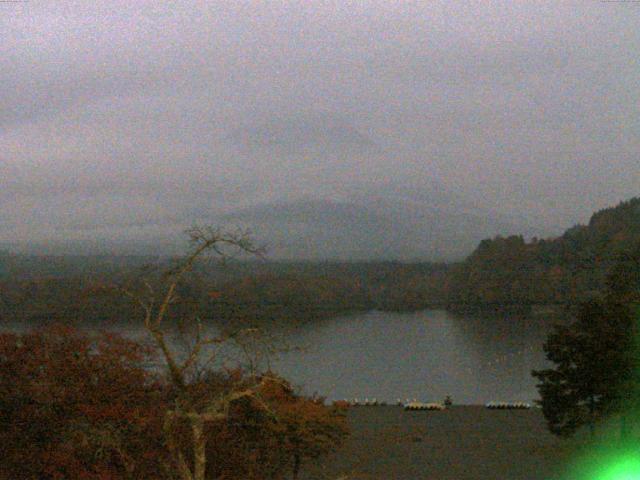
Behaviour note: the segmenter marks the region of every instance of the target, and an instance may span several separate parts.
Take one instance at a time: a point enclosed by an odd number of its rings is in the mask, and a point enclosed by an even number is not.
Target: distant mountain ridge
[[[93,198],[93,214],[79,219],[67,214],[53,220],[48,240],[35,242],[25,250],[67,253],[170,254],[178,254],[186,247],[180,232],[195,223],[247,228],[253,232],[258,242],[267,244],[272,258],[299,260],[402,260],[453,261],[465,258],[482,238],[520,233],[528,237],[549,233],[534,221],[510,218],[465,201],[463,192],[452,191],[430,174],[426,160],[406,157],[407,152],[386,150],[365,128],[357,129],[338,114],[310,112],[293,116],[276,114],[266,122],[235,127],[223,136],[216,160],[204,158],[193,165],[201,175],[178,188],[152,192],[140,201],[140,206],[120,205],[120,210],[98,218],[102,211]]]
[[[275,115],[268,122],[247,125],[230,131],[223,141],[250,164],[260,166],[265,199],[235,210],[230,209],[224,215],[206,214],[206,202],[184,213],[198,222],[245,227],[254,232],[256,238],[270,246],[269,253],[276,258],[356,260],[384,259],[421,260],[459,260],[469,254],[481,239],[499,234],[522,233],[529,236],[547,233],[537,225],[527,225],[469,204],[434,179],[425,180],[412,174],[410,162],[385,150],[372,138],[353,126],[345,119],[332,114],[313,112],[292,117]]]
[[[503,232],[532,231],[529,227],[514,225],[505,220],[477,211],[472,213],[456,212],[454,207],[431,206],[427,203],[399,200],[383,195],[360,195],[355,199],[332,200],[328,199],[313,199],[265,204],[243,209],[211,220],[215,223],[245,227],[253,231],[257,238],[264,240],[270,247],[271,255],[293,259],[420,260],[440,261],[464,258],[474,247],[480,239]]]
[[[527,236],[542,235],[542,229],[514,223],[510,219],[477,209],[464,208],[438,193],[433,194],[433,202],[428,202],[429,194],[426,190],[413,197],[408,189],[405,197],[398,197],[396,190],[386,191],[378,187],[326,198],[311,196],[256,204],[223,213],[210,212],[205,201],[182,212],[165,218],[150,218],[146,224],[142,218],[134,223],[111,224],[110,228],[123,230],[132,229],[140,235],[114,238],[96,238],[91,240],[78,238],[59,239],[11,247],[12,251],[49,254],[154,254],[180,254],[187,247],[181,232],[194,223],[250,230],[258,243],[267,245],[269,257],[276,259],[307,260],[412,260],[444,261],[461,260],[469,254],[481,239],[497,235],[524,232]]]

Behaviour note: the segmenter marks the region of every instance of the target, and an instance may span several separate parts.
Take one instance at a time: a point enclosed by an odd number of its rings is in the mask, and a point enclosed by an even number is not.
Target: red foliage
[[[348,401],[344,400],[338,400],[333,402],[333,406],[338,409],[345,410],[350,408],[350,404]]]
[[[296,474],[304,460],[324,455],[338,448],[348,433],[347,422],[342,410],[324,405],[321,399],[303,397],[295,394],[287,382],[275,376],[269,376],[254,399],[237,403],[225,425],[211,426],[208,453],[210,461],[207,478],[235,478],[256,479],[269,478],[276,479],[288,477],[290,470]]]
[[[161,390],[144,365],[152,352],[138,343],[113,335],[102,335],[94,339],[68,327],[57,326],[20,335],[0,333],[0,457],[2,461],[0,479],[98,479],[103,480],[121,478],[149,478],[157,473],[158,463],[162,456],[161,421],[164,405]]]
[[[139,343],[109,334],[92,337],[70,328],[57,326],[20,335],[0,333],[0,480],[57,480],[68,479],[99,480],[169,478],[164,471],[176,471],[164,440],[163,424],[166,412],[172,408],[176,393],[146,368],[153,352]],[[267,376],[259,391],[233,402],[226,420],[208,422],[206,427],[207,445],[207,478],[283,478],[291,470],[297,471],[305,458],[313,458],[333,450],[340,444],[347,432],[345,416],[333,407],[326,407],[320,399],[297,396],[286,382],[274,376]],[[224,373],[214,373],[187,386],[188,393],[198,400],[195,408],[204,409],[211,400],[253,384],[237,370]],[[176,425],[176,437],[188,455],[190,448],[189,424]]]

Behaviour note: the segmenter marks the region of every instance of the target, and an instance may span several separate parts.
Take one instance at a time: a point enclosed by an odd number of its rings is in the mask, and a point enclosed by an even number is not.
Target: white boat
[[[404,408],[406,410],[435,410],[439,411],[447,409],[442,403],[427,403],[415,401],[405,403]]]
[[[531,409],[531,404],[524,402],[490,402],[485,405],[486,408],[491,409]]]

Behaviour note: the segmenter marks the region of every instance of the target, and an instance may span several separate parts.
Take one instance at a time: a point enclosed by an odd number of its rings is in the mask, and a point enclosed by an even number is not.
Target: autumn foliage
[[[21,335],[4,333],[0,335],[0,456],[2,463],[0,478],[44,478],[59,479],[68,478],[91,479],[144,478],[156,469],[157,460],[162,457],[158,419],[163,409],[162,390],[144,366],[151,352],[141,345],[114,335],[101,335],[93,339],[66,327],[54,327]]]
[[[169,452],[163,427],[166,413],[176,397],[168,381],[148,367],[154,357],[152,349],[134,341],[110,334],[90,336],[69,328],[57,326],[22,334],[0,333],[0,480],[29,479],[121,479],[176,478],[176,467]],[[227,420],[207,423],[207,478],[280,478],[297,471],[306,459],[318,457],[336,448],[347,433],[346,419],[339,411],[326,406],[318,399],[296,396],[288,383],[274,375],[267,375],[256,398],[244,398],[232,404]],[[188,385],[192,392],[223,391],[244,381],[242,371],[211,372]],[[183,441],[188,442],[190,437],[184,434]]]
[[[209,423],[207,429],[207,478],[226,479],[275,479],[295,477],[306,461],[320,457],[337,449],[349,432],[346,416],[342,410],[325,406],[321,398],[309,398],[298,396],[287,382],[273,374],[266,374],[260,388],[255,397],[246,397],[234,404],[227,421]],[[242,372],[232,372],[225,374],[218,372],[201,381],[220,390],[230,390],[238,385],[238,376],[242,376]],[[184,421],[182,428],[181,442],[189,443],[189,425]],[[247,383],[253,383],[247,378]]]

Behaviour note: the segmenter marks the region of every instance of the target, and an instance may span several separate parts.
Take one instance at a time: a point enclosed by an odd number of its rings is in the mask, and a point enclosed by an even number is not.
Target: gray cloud
[[[565,2],[414,2],[392,1],[344,2],[199,1],[172,3],[115,0],[101,3],[45,1],[0,5],[0,239],[17,241],[86,230],[88,235],[126,235],[133,225],[163,225],[173,228],[184,218],[187,223],[204,211],[224,212],[260,203],[347,194],[358,187],[411,181],[412,191],[439,185],[465,204],[517,217],[535,217],[548,229],[585,220],[590,212],[638,193],[640,128],[637,112],[640,101],[640,11],[632,5],[585,1]],[[261,130],[269,132],[297,122],[326,133],[312,147],[292,148],[298,140],[284,137],[290,148],[245,151],[229,139]],[[375,144],[376,152],[348,148],[326,134],[337,129],[361,142]],[[324,119],[318,128],[306,118]]]

